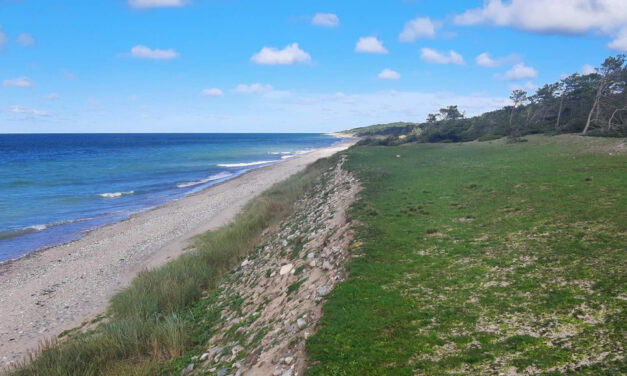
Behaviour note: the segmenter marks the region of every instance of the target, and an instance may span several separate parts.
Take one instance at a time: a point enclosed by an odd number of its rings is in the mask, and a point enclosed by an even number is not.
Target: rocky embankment
[[[321,317],[324,298],[335,286],[346,278],[345,264],[349,257],[348,248],[352,238],[352,232],[345,213],[361,189],[357,180],[341,167],[345,160],[340,160],[337,166],[325,172],[321,180],[307,196],[298,202],[294,213],[276,229],[265,234],[262,243],[236,270],[227,276],[220,288],[220,297],[216,300],[222,313],[220,323],[215,327],[216,333],[207,345],[207,351],[192,358],[194,362],[181,372],[182,375],[262,375],[293,376],[302,375],[307,365],[305,346],[306,339],[315,332],[318,321]]]

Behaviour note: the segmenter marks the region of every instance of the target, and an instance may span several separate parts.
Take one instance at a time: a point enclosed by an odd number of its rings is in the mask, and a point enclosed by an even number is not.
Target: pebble
[[[291,264],[287,264],[281,267],[279,273],[280,275],[284,275],[288,273],[292,270],[293,266],[293,264],[289,263]]]
[[[297,324],[298,328],[302,330],[302,329],[306,327],[307,323],[307,321],[302,318],[300,318],[297,320]]]
[[[323,295],[322,296],[326,295],[327,291],[327,287],[325,286],[323,286],[318,289],[318,291],[319,295]]]

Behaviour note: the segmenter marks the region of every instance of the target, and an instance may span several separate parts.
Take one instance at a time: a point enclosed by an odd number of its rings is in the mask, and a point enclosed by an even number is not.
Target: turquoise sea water
[[[0,135],[0,261],[22,256],[36,249],[77,239],[87,230],[125,218],[132,214],[178,198],[259,167],[276,163],[312,149],[329,146],[341,140],[330,136],[318,134],[64,134],[8,135]]]

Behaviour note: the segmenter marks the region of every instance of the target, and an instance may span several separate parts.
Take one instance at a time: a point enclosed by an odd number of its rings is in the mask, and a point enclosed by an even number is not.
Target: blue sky
[[[0,0],[0,132],[324,132],[389,121],[423,121],[427,113],[449,104],[458,104],[469,116],[503,106],[512,88],[523,87],[532,92],[537,85],[558,80],[564,74],[587,71],[607,57],[627,49],[627,0],[489,0],[485,1],[375,0],[370,1],[148,0],[95,0],[91,1],[31,0]]]

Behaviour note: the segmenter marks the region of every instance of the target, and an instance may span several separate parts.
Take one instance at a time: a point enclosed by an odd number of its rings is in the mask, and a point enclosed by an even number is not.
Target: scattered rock
[[[293,268],[293,264],[289,263],[291,264],[287,264],[281,267],[279,273],[280,275],[284,275],[290,272]]]
[[[210,374],[219,376],[252,374],[257,375],[292,376],[304,374],[306,365],[305,340],[314,333],[316,323],[322,315],[321,296],[325,295],[338,283],[346,278],[345,264],[350,258],[348,249],[353,233],[345,213],[359,191],[359,185],[350,173],[341,168],[342,159],[339,165],[328,170],[324,179],[312,189],[311,193],[296,203],[294,213],[277,227],[281,230],[266,232],[263,236],[264,247],[242,262],[241,267],[231,273],[220,286],[221,291],[217,301],[221,306],[221,320],[213,329],[216,333],[211,340],[210,349],[200,357],[204,363],[202,371]],[[292,277],[298,270],[298,279]],[[299,250],[298,255],[293,255],[295,249]],[[289,247],[297,242],[298,246]],[[215,367],[212,372],[208,367]],[[280,275],[284,278],[273,278]]]
[[[194,363],[190,363],[189,365],[180,372],[180,375],[185,376],[185,375],[189,375],[193,372],[194,368]]]

